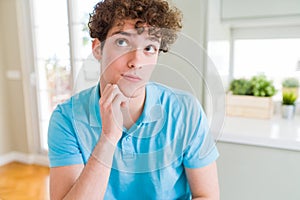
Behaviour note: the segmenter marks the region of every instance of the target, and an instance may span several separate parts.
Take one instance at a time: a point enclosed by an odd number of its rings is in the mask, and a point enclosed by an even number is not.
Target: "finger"
[[[119,106],[120,107],[123,102],[127,100],[125,98],[124,100],[124,95],[120,93],[119,93],[114,97],[113,101],[113,105],[115,106]]]
[[[105,98],[109,96],[109,95],[113,90],[115,86],[112,85],[114,84],[107,84],[104,89],[103,94],[100,94],[102,95],[100,96]]]
[[[115,94],[114,93],[114,88],[116,87],[111,84],[107,84],[100,99],[100,104],[101,106],[106,108],[107,107],[111,104],[113,99],[114,99]]]
[[[126,105],[128,101],[128,99],[122,92],[117,85],[116,89],[115,87],[113,92],[117,95],[115,96],[119,95],[118,96],[117,100],[116,98],[118,105],[122,106],[122,107]]]
[[[117,125],[120,129],[121,130],[122,130],[123,124],[123,116],[121,108],[122,101],[125,99],[121,96],[123,95],[119,93],[119,94],[116,95],[113,101],[112,106],[112,113],[113,119],[115,123],[115,125]]]

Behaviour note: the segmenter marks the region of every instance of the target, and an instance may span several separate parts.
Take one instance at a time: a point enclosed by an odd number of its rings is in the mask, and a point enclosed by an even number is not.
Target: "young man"
[[[212,138],[208,133],[208,125],[207,120],[199,102],[190,94],[155,83],[148,82],[156,64],[160,50],[167,53],[169,45],[176,40],[176,32],[181,29],[181,14],[176,8],[172,8],[166,0],[105,0],[98,3],[91,15],[89,24],[91,37],[95,39],[93,43],[93,54],[101,63],[101,75],[99,84],[94,87],[81,92],[56,108],[51,117],[49,128],[49,156],[51,168],[50,173],[50,191],[51,199],[188,199],[207,199],[214,200],[219,199],[219,190],[215,159],[219,156]]]

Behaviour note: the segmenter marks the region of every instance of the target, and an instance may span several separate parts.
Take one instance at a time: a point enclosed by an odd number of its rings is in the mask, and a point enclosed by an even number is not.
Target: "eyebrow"
[[[117,32],[113,32],[111,35],[111,36],[120,34],[121,35],[122,35],[129,37],[133,37],[132,36],[137,34],[133,33],[132,33],[124,31],[115,31]],[[160,41],[157,37],[151,36],[145,39],[155,42],[160,43]]]

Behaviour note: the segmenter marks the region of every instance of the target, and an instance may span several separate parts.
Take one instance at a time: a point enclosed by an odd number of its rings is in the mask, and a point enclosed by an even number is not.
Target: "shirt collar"
[[[160,94],[154,86],[150,83],[149,82],[146,86],[146,98],[143,111],[140,118],[140,122],[143,123],[149,123],[157,121],[163,117],[163,111],[160,100]]]
[[[89,103],[89,122],[91,126],[96,127],[101,127],[101,125],[100,110],[99,102],[100,98],[100,83],[98,83],[97,86],[94,87],[91,93]]]
[[[143,124],[155,122],[163,118],[163,109],[160,100],[160,93],[157,89],[152,83],[148,83],[146,86],[146,98],[143,111],[141,115],[135,124],[138,124],[145,123]],[[100,109],[99,105],[100,95],[100,85],[98,82],[97,86],[94,87],[90,96],[89,105],[89,122],[91,126],[96,127],[101,127]]]

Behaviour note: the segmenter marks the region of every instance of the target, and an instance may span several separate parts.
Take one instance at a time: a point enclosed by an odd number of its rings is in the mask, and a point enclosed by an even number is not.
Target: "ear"
[[[95,58],[99,61],[100,61],[102,56],[101,49],[101,43],[97,38],[93,40],[92,45],[92,51]]]

